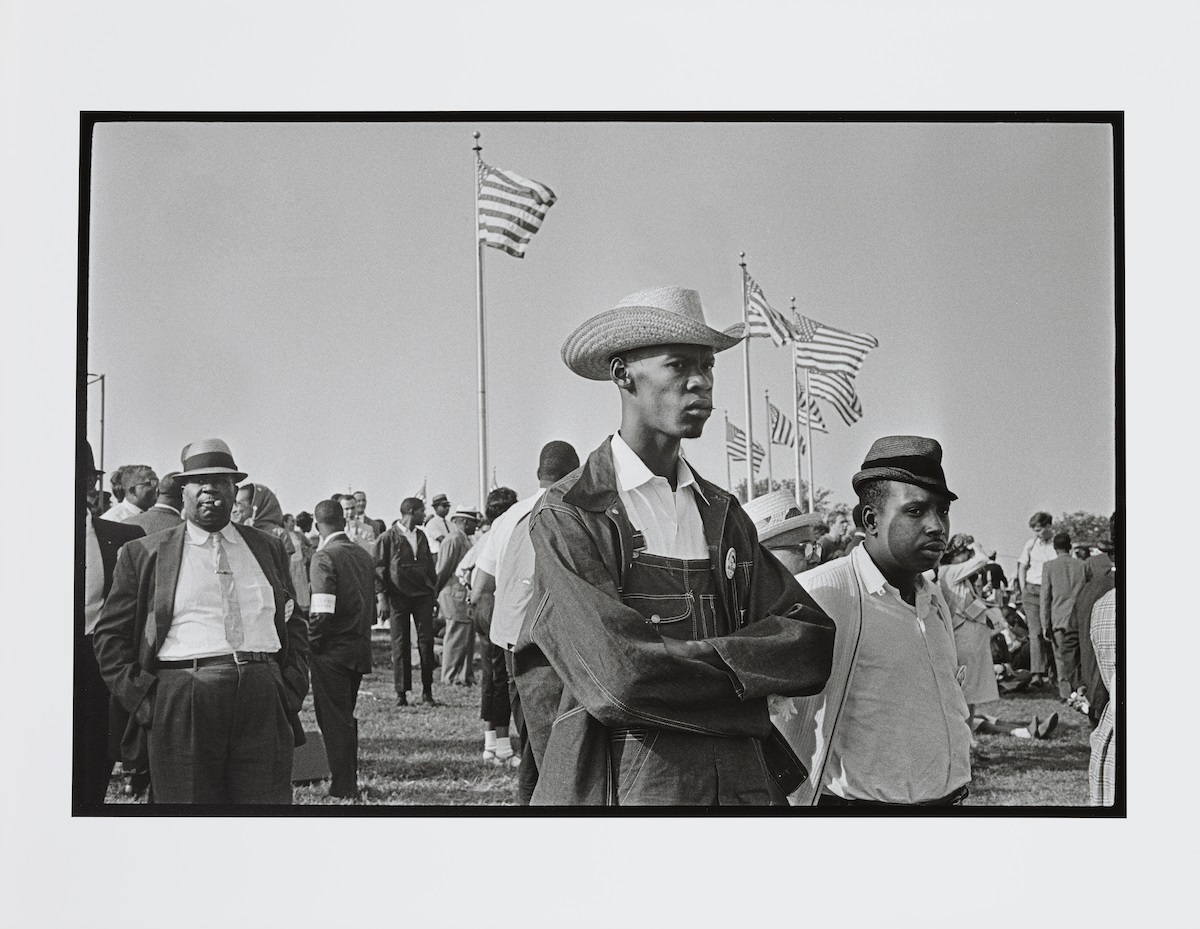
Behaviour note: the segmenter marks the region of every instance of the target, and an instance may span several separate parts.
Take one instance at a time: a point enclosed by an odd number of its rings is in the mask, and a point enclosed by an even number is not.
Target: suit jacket
[[[366,674],[371,672],[371,632],[376,616],[376,602],[374,592],[374,561],[361,547],[342,533],[330,537],[319,551],[313,554],[310,569],[312,612],[309,625],[309,637],[312,654],[325,656],[351,670]],[[333,612],[319,611],[318,607],[323,605],[322,596],[336,596]]]
[[[177,526],[184,522],[183,518],[168,507],[156,504],[148,510],[125,521],[125,525],[132,525],[141,527],[147,535]]]
[[[99,544],[104,574],[103,597],[107,598],[112,586],[113,576],[119,550],[125,543],[145,535],[144,530],[138,527],[97,517],[92,517],[92,522]],[[77,596],[76,622],[76,637],[83,637],[85,628],[84,596]],[[79,552],[84,552],[77,561],[82,564],[85,562],[85,550],[81,547]],[[84,545],[84,532],[80,532],[80,546]]]
[[[138,707],[150,696],[141,719],[151,720],[157,665],[157,654],[171,626],[177,582],[182,559],[186,523],[126,544],[117,557],[112,586],[94,631],[94,643],[99,667],[111,693],[131,714],[125,740],[138,739]],[[308,629],[302,612],[294,608],[295,595],[290,576],[289,559],[279,539],[253,528],[235,525],[269,581],[275,596],[275,626],[282,647],[275,657],[281,665],[289,714],[296,745],[304,744],[304,732],[297,716],[308,689]]]

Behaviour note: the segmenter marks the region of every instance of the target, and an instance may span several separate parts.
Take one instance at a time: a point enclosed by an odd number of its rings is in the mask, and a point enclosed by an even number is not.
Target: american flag
[[[750,337],[759,336],[769,336],[776,346],[782,346],[793,338],[791,330],[785,318],[769,305],[761,288],[754,280],[747,275],[748,293],[747,319]]]
[[[829,401],[847,425],[851,425],[861,417],[863,413],[860,401],[856,394],[852,377],[842,372],[811,371],[809,377],[809,385],[812,396]]]
[[[521,259],[532,235],[537,232],[549,208],[556,200],[556,195],[546,186],[510,171],[490,166],[480,160],[478,164],[478,217],[479,239],[487,245],[501,250]]]
[[[806,397],[802,381],[798,384],[797,394],[798,426],[810,423],[813,430],[827,433],[828,430],[819,407],[812,396]]]
[[[413,495],[424,503],[427,499],[427,477],[424,477],[420,490]]]
[[[879,344],[876,338],[868,334],[853,334],[827,326],[801,315],[792,327],[795,341],[795,362],[799,366],[821,371],[840,372],[853,376],[858,373],[867,354]]]
[[[768,402],[771,430],[770,440],[774,444],[790,447],[794,445],[793,429],[789,419],[772,404]]]
[[[746,436],[745,432],[735,425],[727,421],[727,453],[732,461],[745,461]],[[758,442],[754,442],[752,447],[753,463],[755,470],[759,470],[765,457],[765,450]]]

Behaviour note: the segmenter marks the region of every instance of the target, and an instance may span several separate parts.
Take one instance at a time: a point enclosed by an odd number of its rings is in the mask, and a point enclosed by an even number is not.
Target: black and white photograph
[[[79,813],[96,804],[405,806],[806,807],[884,811],[973,806],[1113,809],[1118,792],[1112,694],[1115,670],[1117,222],[1123,122],[1118,114],[797,117],[793,115],[418,120],[128,114],[82,121],[88,151],[86,424],[97,551],[126,549],[84,580],[101,591],[85,608],[75,794]],[[1047,472],[1032,466],[1049,446],[1069,452],[1072,468]]]
[[[61,2],[5,8],[5,150],[3,399],[13,526],[4,538],[11,643],[5,654],[4,911],[14,925],[372,922],[687,925],[1099,919],[1174,922],[1194,859],[1178,785],[1189,766],[1189,657],[1196,634],[1176,600],[1187,589],[1191,226],[1195,210],[1187,11],[1021,3],[988,12],[926,2],[829,8],[621,3],[590,10],[552,6],[219,3],[202,9]]]

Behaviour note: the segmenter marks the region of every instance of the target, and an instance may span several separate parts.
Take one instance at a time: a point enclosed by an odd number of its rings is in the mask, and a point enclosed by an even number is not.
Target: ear
[[[636,392],[633,378],[624,359],[620,356],[615,356],[610,359],[610,378],[619,388],[632,394]]]
[[[877,536],[879,532],[878,518],[878,514],[874,505],[870,504],[863,504],[862,513],[862,518],[864,530],[868,536]]]

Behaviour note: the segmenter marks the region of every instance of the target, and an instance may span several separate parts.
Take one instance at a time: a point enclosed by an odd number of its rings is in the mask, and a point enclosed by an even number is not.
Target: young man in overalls
[[[587,379],[612,381],[620,389],[622,425],[582,466],[549,489],[529,522],[536,558],[534,599],[513,655],[531,743],[540,775],[532,804],[677,805],[781,804],[802,775],[798,761],[771,727],[766,697],[818,693],[830,672],[834,625],[776,558],[759,545],[752,523],[731,494],[697,476],[680,453],[681,439],[699,437],[712,411],[714,355],[744,338],[743,324],[720,332],[707,327],[697,291],[667,286],[634,294],[577,328],[561,349],[566,366]]]

